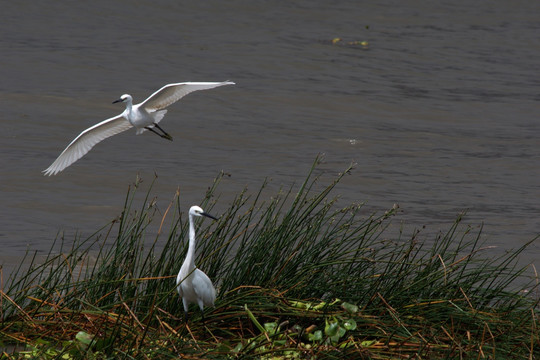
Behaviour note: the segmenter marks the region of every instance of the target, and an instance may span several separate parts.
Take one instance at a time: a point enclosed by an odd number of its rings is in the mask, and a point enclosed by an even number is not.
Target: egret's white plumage
[[[197,268],[194,262],[196,243],[194,217],[199,216],[205,216],[217,220],[215,217],[205,212],[199,206],[192,206],[189,211],[189,241],[188,252],[177,277],[177,290],[182,300],[185,313],[185,319],[187,320],[189,303],[197,303],[202,313],[205,306],[213,306],[216,296],[216,291],[209,277],[202,271]]]
[[[85,130],[75,138],[52,164],[52,165],[42,172],[46,175],[54,175],[66,168],[89,152],[92,147],[101,141],[109,137],[134,127],[137,129],[137,134],[140,134],[147,130],[149,130],[168,140],[172,140],[172,137],[160,128],[158,124],[167,112],[166,108],[191,92],[199,90],[209,89],[221,86],[235,84],[229,80],[224,82],[189,82],[168,84],[164,86],[141,103],[133,105],[133,99],[131,95],[125,94],[114,102],[126,102],[126,109],[121,114],[103,121]],[[154,128],[160,129],[163,134],[157,132]]]

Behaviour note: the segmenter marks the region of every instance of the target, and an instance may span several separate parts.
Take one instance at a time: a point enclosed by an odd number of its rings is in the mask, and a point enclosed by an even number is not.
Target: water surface
[[[524,244],[540,233],[540,166],[539,81],[537,70],[540,3],[495,1],[430,3],[418,1],[401,2],[386,0],[366,4],[355,1],[248,1],[163,2],[127,1],[36,5],[30,1],[18,1],[3,7],[0,81],[1,157],[0,260],[7,269],[28,250],[47,251],[59,231],[68,239],[89,235],[119,214],[128,186],[138,174],[149,184],[156,172],[159,177],[153,191],[163,209],[179,187],[185,210],[202,199],[213,178],[222,170],[232,175],[220,185],[222,197],[215,211],[226,208],[232,196],[248,185],[254,192],[269,177],[274,190],[303,180],[318,152],[326,155],[321,170],[332,177],[355,161],[358,165],[336,190],[342,204],[366,201],[365,214],[384,210],[399,202],[402,212],[394,226],[398,229],[402,220],[409,230],[425,226],[426,240],[434,238],[430,234],[447,229],[459,213],[467,209],[466,222],[478,228],[484,223],[483,240],[495,246],[494,255]],[[132,130],[105,141],[61,174],[48,178],[41,174],[80,131],[123,110],[111,102],[127,91],[138,102],[166,83],[186,81],[221,81],[231,79],[238,85],[193,93],[171,108],[162,125],[176,140],[171,143],[149,133],[137,137]],[[523,264],[538,263],[540,248],[537,241],[522,258]]]

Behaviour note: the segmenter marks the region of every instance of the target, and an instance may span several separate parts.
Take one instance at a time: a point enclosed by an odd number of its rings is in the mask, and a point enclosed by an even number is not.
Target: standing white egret
[[[197,268],[194,263],[196,243],[194,217],[199,216],[205,216],[217,220],[215,217],[205,212],[198,206],[192,206],[189,211],[189,245],[187,254],[177,277],[177,291],[182,299],[185,315],[185,320],[187,323],[188,315],[188,307],[190,303],[197,303],[200,309],[204,320],[204,306],[213,306],[216,296],[216,291],[209,277],[202,271]]]
[[[235,82],[227,81],[223,82],[189,82],[168,84],[164,86],[141,103],[133,105],[133,99],[131,95],[125,94],[112,103],[126,102],[126,108],[121,114],[103,121],[85,130],[72,141],[52,164],[44,171],[44,175],[54,175],[63,170],[82,157],[91,150],[94,145],[111,136],[135,127],[137,135],[149,130],[166,139],[172,140],[171,136],[164,131],[158,124],[163,118],[168,110],[163,110],[186,95],[194,91],[209,89],[225,85],[231,85]],[[154,128],[159,129],[162,133],[157,132]]]

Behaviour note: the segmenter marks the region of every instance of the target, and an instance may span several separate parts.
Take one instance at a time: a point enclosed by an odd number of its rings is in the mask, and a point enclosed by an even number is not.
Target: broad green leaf
[[[341,305],[343,309],[350,313],[357,313],[359,309],[357,305],[352,304],[345,302],[344,301]]]
[[[271,322],[269,323],[265,323],[264,326],[265,330],[270,334],[275,334],[278,329],[278,325],[277,322]]]
[[[320,330],[316,330],[315,332],[308,334],[308,339],[311,341],[321,341],[323,337],[322,331]]]
[[[237,353],[242,350],[243,346],[243,344],[242,343],[238,343],[234,348],[232,351],[235,353]]]
[[[339,325],[337,321],[336,321],[329,323],[327,322],[324,330],[326,335],[330,337],[334,336],[338,333]]]
[[[342,324],[343,327],[347,330],[354,330],[357,328],[357,324],[356,324],[355,320],[351,319],[346,319]]]
[[[87,346],[88,346],[92,343],[94,336],[83,331],[79,331],[75,336],[76,340]]]

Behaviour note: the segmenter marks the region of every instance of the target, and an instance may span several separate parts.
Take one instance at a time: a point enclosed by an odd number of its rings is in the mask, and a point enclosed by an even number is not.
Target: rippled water
[[[91,234],[119,213],[128,186],[138,174],[149,183],[156,172],[160,176],[153,191],[164,208],[179,186],[185,209],[202,199],[214,176],[222,170],[232,175],[221,184],[222,199],[216,210],[227,207],[229,199],[246,185],[255,191],[266,177],[272,178],[273,189],[303,180],[317,153],[326,153],[322,170],[331,175],[343,170],[352,160],[359,165],[335,191],[342,196],[341,204],[367,201],[365,212],[381,211],[398,202],[403,212],[399,217],[410,229],[425,226],[426,235],[449,227],[458,213],[468,209],[467,223],[484,227],[483,238],[499,252],[520,246],[540,233],[540,124],[538,118],[540,98],[537,64],[540,55],[538,2],[489,1],[435,3],[384,1],[362,4],[357,1],[248,1],[162,2],[136,1],[55,3],[39,6],[30,1],[17,1],[3,8],[0,75],[1,162],[0,260],[7,268],[28,250],[47,251],[59,231],[65,231],[65,239]],[[110,102],[127,92],[138,102],[166,83],[186,81],[221,81],[229,79],[238,85],[194,93],[172,106],[162,125],[176,140],[171,143],[149,133],[136,137],[133,130],[100,143],[88,155],[54,178],[40,175],[80,131],[123,110]],[[536,241],[521,261],[539,266],[540,247]]]

